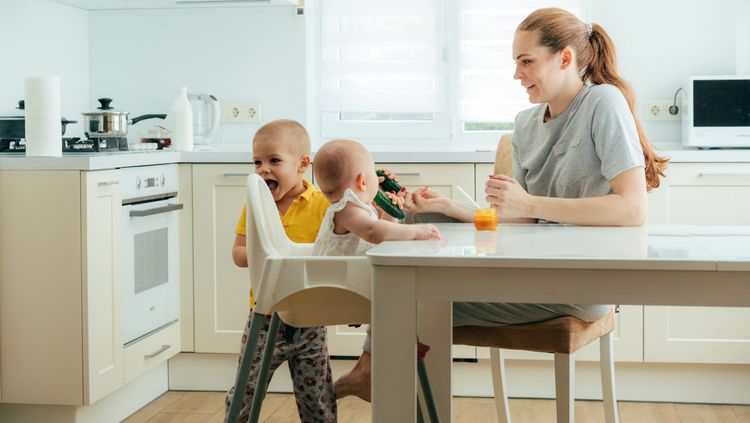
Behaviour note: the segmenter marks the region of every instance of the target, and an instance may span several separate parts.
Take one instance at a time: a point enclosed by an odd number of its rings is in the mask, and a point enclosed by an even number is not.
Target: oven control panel
[[[143,198],[146,199],[161,195],[174,194],[178,192],[178,164],[169,164],[167,165],[143,166],[139,167],[125,168],[121,169],[121,185],[123,201]]]

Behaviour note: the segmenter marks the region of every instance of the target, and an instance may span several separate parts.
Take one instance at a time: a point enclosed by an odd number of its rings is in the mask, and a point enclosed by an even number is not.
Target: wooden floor
[[[127,419],[125,423],[168,423],[222,423],[224,415],[224,394],[217,392],[180,392],[174,391],[165,393]],[[622,422],[652,423],[750,423],[750,406],[656,403],[619,402],[619,411]],[[513,422],[555,422],[555,403],[551,400],[512,399],[510,403]],[[468,423],[495,422],[494,400],[486,398],[455,398],[454,403],[455,422]],[[295,400],[291,395],[279,394],[269,394],[263,404],[261,415],[261,422],[298,422]],[[349,397],[339,401],[339,423],[370,422],[370,404],[355,398]],[[575,417],[577,423],[604,422],[602,404],[596,401],[575,401]]]

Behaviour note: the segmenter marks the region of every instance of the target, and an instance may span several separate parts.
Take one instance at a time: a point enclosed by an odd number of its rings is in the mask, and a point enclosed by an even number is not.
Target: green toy
[[[390,198],[387,197],[383,191],[391,192],[395,194],[401,191],[402,187],[396,182],[390,179],[384,174],[382,170],[376,170],[377,177],[385,177],[384,181],[380,183],[380,188],[383,189],[377,192],[375,199],[376,204],[384,211],[390,215],[398,219],[404,219],[405,215],[403,211],[397,205],[393,204]]]

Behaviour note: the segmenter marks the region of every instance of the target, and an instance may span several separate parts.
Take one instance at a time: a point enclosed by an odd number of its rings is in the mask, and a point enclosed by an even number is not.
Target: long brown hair
[[[652,149],[635,110],[636,101],[634,92],[626,82],[617,74],[615,45],[612,40],[600,25],[594,23],[589,25],[583,22],[570,12],[557,8],[547,8],[534,11],[518,26],[517,31],[532,31],[539,30],[541,34],[540,43],[556,54],[568,46],[572,47],[577,55],[578,69],[583,81],[587,81],[593,84],[610,84],[615,86],[621,91],[627,102],[634,119],[645,160],[645,173],[648,190],[658,187],[669,159],[658,156]]]

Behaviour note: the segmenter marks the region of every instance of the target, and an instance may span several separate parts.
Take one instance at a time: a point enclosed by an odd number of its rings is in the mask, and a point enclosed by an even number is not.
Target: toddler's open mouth
[[[265,180],[270,190],[270,191],[274,192],[278,187],[278,182],[274,180],[270,179],[266,180]]]

